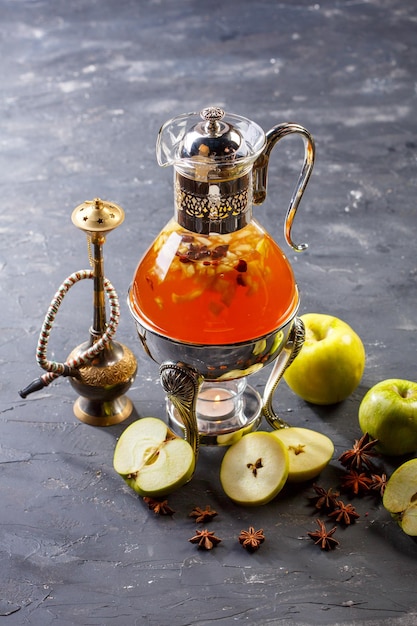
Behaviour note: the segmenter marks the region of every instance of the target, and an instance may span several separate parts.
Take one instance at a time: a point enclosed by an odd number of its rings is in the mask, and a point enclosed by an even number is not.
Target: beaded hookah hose
[[[77,368],[84,365],[99,354],[108,344],[114,335],[118,325],[120,314],[119,300],[116,291],[108,279],[104,278],[103,285],[109,301],[110,311],[110,318],[105,331],[97,341],[74,358],[70,358],[64,363],[53,361],[47,359],[47,346],[54,321],[64,297],[72,286],[81,280],[94,278],[94,270],[80,270],[67,277],[55,294],[48,309],[41,329],[36,352],[36,359],[39,366],[46,370],[45,374],[31,382],[28,386],[19,392],[22,398],[49,385],[52,381],[61,376],[77,376]]]

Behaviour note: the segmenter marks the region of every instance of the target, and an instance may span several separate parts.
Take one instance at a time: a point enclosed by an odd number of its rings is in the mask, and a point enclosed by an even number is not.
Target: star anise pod
[[[337,491],[333,492],[332,487],[327,490],[315,483],[314,482],[313,487],[317,495],[310,498],[316,509],[320,510],[326,513],[333,510],[336,502],[336,498],[340,495]]]
[[[354,441],[352,448],[345,451],[338,459],[342,465],[349,469],[359,470],[366,469],[373,470],[375,466],[371,458],[377,457],[378,453],[373,449],[378,442],[378,439],[371,439],[369,434],[365,433],[360,439]]]
[[[143,497],[143,501],[148,505],[149,509],[153,511],[157,515],[173,515],[175,511],[169,507],[167,500],[158,500],[147,496]]]
[[[205,509],[199,508],[201,507],[196,507],[190,512],[189,517],[194,518],[196,523],[206,522],[210,520],[218,514],[214,509],[211,509],[210,505],[206,505]]]
[[[376,492],[381,498],[384,494],[385,489],[387,482],[387,476],[385,472],[381,474],[371,474],[371,480],[372,482],[370,486],[370,490]]]
[[[340,543],[333,536],[333,535],[337,529],[336,525],[328,531],[323,521],[319,519],[316,520],[319,529],[316,531],[307,533],[310,538],[314,540],[315,544],[320,546],[324,550],[330,550],[335,548]]]
[[[354,470],[350,470],[342,477],[341,482],[343,489],[347,491],[356,496],[360,496],[369,491],[372,483],[372,479],[368,475],[363,472],[359,473],[360,472]]]
[[[356,511],[354,506],[350,503],[346,504],[343,501],[339,500],[336,503],[336,507],[333,511],[328,514],[328,516],[338,523],[342,523],[345,525],[349,525],[355,521],[360,516]]]
[[[197,530],[196,535],[188,540],[192,543],[198,544],[198,547],[202,549],[209,550],[218,545],[222,540],[215,536],[214,532],[205,529],[203,530]]]
[[[256,551],[265,540],[263,529],[256,530],[251,526],[246,530],[242,530],[238,538],[239,543],[246,549],[250,552]]]

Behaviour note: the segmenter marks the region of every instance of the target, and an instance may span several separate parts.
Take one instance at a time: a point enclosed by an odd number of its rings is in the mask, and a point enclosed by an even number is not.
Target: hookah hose
[[[74,284],[81,280],[94,278],[94,270],[80,270],[70,275],[61,285],[52,300],[44,320],[37,345],[36,359],[38,363],[47,373],[34,380],[25,388],[19,391],[19,395],[24,399],[30,394],[47,386],[54,380],[60,376],[76,376],[78,369],[100,353],[110,341],[116,331],[118,325],[120,314],[119,300],[116,291],[108,279],[104,278],[103,285],[109,301],[110,309],[110,318],[105,331],[99,339],[76,357],[68,360],[64,363],[47,360],[47,347],[54,320],[65,295]]]

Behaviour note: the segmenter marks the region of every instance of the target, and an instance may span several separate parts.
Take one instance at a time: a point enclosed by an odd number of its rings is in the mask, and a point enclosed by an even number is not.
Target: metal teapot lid
[[[250,167],[262,151],[266,142],[265,134],[261,127],[246,118],[232,114],[226,114],[224,110],[216,106],[212,106],[203,109],[200,113],[191,113],[179,116],[170,120],[163,125],[158,136],[157,145],[157,158],[160,166],[173,165],[184,173],[192,176],[195,166],[203,163],[220,168],[224,166],[229,167],[231,164]]]
[[[201,156],[215,160],[226,161],[234,160],[235,158],[246,157],[250,155],[251,151],[251,147],[246,143],[245,139],[239,129],[225,119],[224,121],[225,113],[220,107],[209,107],[204,109],[199,113],[202,120],[197,123],[185,136],[182,143],[181,158],[189,158],[195,156]]]

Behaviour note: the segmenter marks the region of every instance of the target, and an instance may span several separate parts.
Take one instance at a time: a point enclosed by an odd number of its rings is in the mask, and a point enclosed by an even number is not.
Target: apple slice
[[[417,457],[400,465],[393,473],[389,479],[383,497],[383,505],[391,514],[405,533],[411,536],[417,536]]]
[[[290,427],[272,431],[271,434],[277,438],[284,444],[287,449],[289,457],[289,466],[288,481],[293,482],[298,482],[307,481],[317,476],[331,460],[334,452],[334,445],[330,438],[319,432],[309,429],[298,427]]]
[[[252,506],[265,504],[273,499],[280,491],[287,480],[289,463],[287,450],[283,443],[269,432],[257,431],[244,436],[227,450],[223,458],[220,469],[220,482],[227,496],[235,502],[242,505]]]
[[[195,458],[191,445],[186,441],[172,434],[165,423],[160,419],[152,417],[146,417],[138,420],[129,425],[124,431],[117,442],[114,453],[113,463],[115,471],[120,474],[129,486],[141,496],[147,496],[156,497],[168,494],[180,487],[191,479],[195,466]]]

